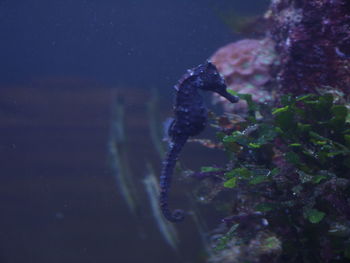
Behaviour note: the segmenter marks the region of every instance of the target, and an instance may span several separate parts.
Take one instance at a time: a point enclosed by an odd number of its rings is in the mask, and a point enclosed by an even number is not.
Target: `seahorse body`
[[[207,120],[207,110],[199,90],[206,90],[218,93],[233,103],[238,102],[238,97],[232,95],[227,92],[224,80],[220,75],[214,65],[209,62],[207,62],[187,71],[179,81],[175,87],[176,91],[176,97],[174,111],[175,118],[169,128],[169,135],[172,141],[169,151],[163,164],[160,179],[160,206],[164,216],[170,221],[177,222],[184,220],[184,212],[178,209],[171,212],[168,205],[168,194],[171,183],[171,179],[174,168],[180,152],[189,137],[197,135],[203,131],[206,126]]]

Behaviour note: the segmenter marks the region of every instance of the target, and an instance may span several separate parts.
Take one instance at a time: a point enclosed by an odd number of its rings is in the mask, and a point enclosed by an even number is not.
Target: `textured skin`
[[[238,97],[232,95],[227,92],[224,80],[220,75],[214,65],[210,62],[206,62],[188,71],[179,81],[175,87],[176,91],[176,97],[174,111],[174,119],[168,130],[172,143],[163,165],[160,178],[160,206],[164,216],[171,222],[178,222],[184,220],[184,212],[181,210],[175,210],[171,212],[168,205],[168,193],[171,183],[171,177],[180,152],[189,137],[197,135],[203,131],[207,122],[207,110],[199,90],[203,90],[215,92],[226,98],[233,103],[238,102]]]
[[[280,64],[276,69],[277,76],[276,80],[280,88],[278,91],[287,94],[299,95],[310,93],[317,93],[321,90],[330,90],[339,89],[346,94],[350,94],[350,35],[349,31],[350,19],[350,0],[280,0],[271,2],[269,13],[271,26],[269,35],[272,37],[276,44],[276,50],[280,58]]]

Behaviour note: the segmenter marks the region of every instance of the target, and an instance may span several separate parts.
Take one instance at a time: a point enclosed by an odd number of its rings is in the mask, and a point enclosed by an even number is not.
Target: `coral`
[[[261,40],[247,39],[238,41],[227,45],[219,49],[211,58],[212,63],[215,64],[219,71],[223,76],[227,84],[228,88],[236,92],[252,94],[253,100],[261,102],[272,101],[272,94],[266,89],[266,85],[271,79],[271,75],[270,71],[272,66],[279,63],[274,49],[274,43],[269,37]],[[234,108],[245,108],[244,100],[235,105],[229,104],[224,102],[223,98],[215,95],[215,100],[223,103],[226,109],[230,111]]]
[[[212,255],[208,262],[215,263],[236,263],[247,262],[258,263],[262,261],[267,262],[268,259],[270,263],[275,261],[271,260],[274,258],[278,258],[280,254],[282,249],[282,245],[281,241],[277,238],[275,234],[268,232],[261,231],[255,235],[252,239],[247,242],[242,238],[235,237],[230,239],[225,245],[225,249],[221,249],[216,253]],[[226,239],[230,238],[225,235],[219,239],[219,243],[223,243]],[[237,225],[232,228],[236,230]],[[229,232],[233,232],[231,227]]]
[[[227,212],[221,223],[227,228],[215,240],[214,251],[210,256],[209,262],[346,262],[350,260],[350,94],[350,0],[272,0],[269,8],[264,17],[268,30],[262,40],[244,39],[220,48],[210,59],[225,78],[228,88],[242,100],[234,106],[226,103],[217,95],[214,100],[223,104],[226,114],[213,120],[220,143],[212,143],[202,140],[204,146],[224,149],[230,159],[224,167],[207,166],[198,173],[194,173],[192,177],[201,180],[197,192],[198,199],[213,203],[220,212]],[[223,192],[225,200],[220,201]]]
[[[318,89],[323,87],[340,89],[346,94],[350,93],[350,12],[350,2],[347,0],[310,0],[306,1],[294,0],[279,0],[277,1],[272,1],[270,8],[265,17],[271,21],[271,28],[268,35],[276,42],[276,49],[280,57],[281,65],[278,70],[277,82],[278,80],[280,90],[284,93],[291,93],[297,95],[313,92],[318,92]]]

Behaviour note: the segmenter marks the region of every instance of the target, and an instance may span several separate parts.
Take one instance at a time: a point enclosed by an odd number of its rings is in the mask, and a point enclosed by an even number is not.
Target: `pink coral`
[[[277,56],[274,50],[274,43],[269,37],[261,40],[249,39],[241,40],[227,45],[221,48],[211,57],[211,61],[215,64],[219,71],[225,78],[228,88],[240,93],[248,93],[252,95],[254,100],[261,102],[269,101],[273,98],[270,93],[265,87],[271,78],[270,70],[272,65],[278,63]],[[243,101],[236,105],[230,105],[216,95],[215,100],[223,103],[226,110],[230,111],[234,108],[237,109],[241,109],[245,107]]]

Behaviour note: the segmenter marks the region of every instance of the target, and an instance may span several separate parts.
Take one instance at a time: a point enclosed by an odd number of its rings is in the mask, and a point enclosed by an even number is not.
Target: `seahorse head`
[[[226,89],[227,87],[224,78],[220,74],[217,69],[215,65],[209,61],[208,61],[193,69],[193,74],[191,74],[191,82],[198,88],[203,90],[215,92],[229,100],[230,102],[234,103],[238,102],[239,98],[228,93]]]

